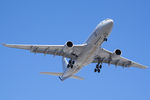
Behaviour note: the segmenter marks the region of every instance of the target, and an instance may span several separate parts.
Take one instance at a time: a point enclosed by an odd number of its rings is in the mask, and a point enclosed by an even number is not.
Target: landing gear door
[[[64,57],[62,57],[62,62],[63,72],[66,70],[68,63],[67,59]]]

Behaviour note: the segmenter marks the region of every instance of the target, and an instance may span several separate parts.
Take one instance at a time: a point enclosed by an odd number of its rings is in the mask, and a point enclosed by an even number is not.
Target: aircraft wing
[[[39,53],[50,54],[54,55],[61,56],[69,58],[76,59],[77,57],[85,46],[86,44],[75,45],[71,48],[68,50],[70,51],[64,52],[64,50],[63,50],[65,46],[63,45],[30,45],[16,44],[4,44],[2,45],[7,47],[14,48],[15,48],[28,50],[34,53]]]
[[[120,56],[118,56],[116,55],[115,57],[113,53],[102,48],[99,48],[99,49],[95,58],[94,59],[93,63],[103,62],[104,63],[112,64],[118,66],[118,65],[124,67],[131,67],[144,68],[148,68],[146,66],[142,65],[130,60]]]

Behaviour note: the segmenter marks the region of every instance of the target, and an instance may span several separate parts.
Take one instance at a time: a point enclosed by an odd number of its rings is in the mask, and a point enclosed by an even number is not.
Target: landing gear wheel
[[[97,72],[97,69],[95,67],[94,72]]]
[[[73,61],[69,60],[69,64],[73,63],[71,62]]]
[[[72,61],[72,64],[76,63],[74,62],[76,61]]]
[[[73,68],[73,65],[69,66],[72,68]]]
[[[97,63],[96,68],[99,68],[99,64],[98,65]]]
[[[100,69],[98,69],[98,73],[100,73]]]
[[[70,64],[68,64],[67,67],[68,69],[70,66]]]
[[[104,38],[104,41],[107,41],[107,38]]]
[[[99,67],[101,70],[102,66],[102,65],[100,65]]]

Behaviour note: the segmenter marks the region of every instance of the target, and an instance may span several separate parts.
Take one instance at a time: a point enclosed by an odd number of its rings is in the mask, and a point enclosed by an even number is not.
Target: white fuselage
[[[67,68],[65,72],[64,73],[61,78],[64,79],[65,79],[71,76],[79,71],[82,67],[87,65],[91,63],[93,60],[98,49],[104,41],[105,38],[107,38],[111,31],[113,26],[113,20],[109,19],[107,19],[103,21],[98,24],[96,28],[92,34],[88,39],[86,42],[87,45],[85,47],[80,54],[76,60],[74,66],[73,64],[73,68]]]

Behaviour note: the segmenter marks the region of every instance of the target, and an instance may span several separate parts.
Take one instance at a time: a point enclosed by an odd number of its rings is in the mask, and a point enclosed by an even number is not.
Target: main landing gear
[[[94,72],[96,72],[100,73],[100,69],[102,68],[102,64],[98,63],[96,66],[96,69],[95,67]]]
[[[67,68],[73,68],[73,64],[76,62],[72,60],[69,60],[69,62],[67,66]]]

